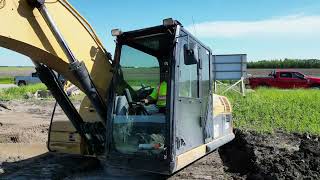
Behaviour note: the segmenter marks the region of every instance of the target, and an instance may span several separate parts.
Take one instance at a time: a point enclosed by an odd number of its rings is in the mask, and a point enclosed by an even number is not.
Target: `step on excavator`
[[[116,45],[113,59],[101,42],[88,22],[65,0],[0,0],[0,46],[17,52],[30,57],[42,82],[46,85],[68,118],[68,121],[57,120],[52,122],[49,129],[48,148],[50,152],[77,154],[102,158],[109,166],[170,175],[229,142],[234,138],[233,128],[232,111],[230,103],[226,97],[214,94],[212,90],[212,51],[186,30],[180,22],[171,18],[163,20],[162,25],[124,32],[118,29],[111,30],[116,39]],[[76,86],[85,94],[79,110],[75,108],[65,91],[57,73]],[[152,102],[150,97],[157,98],[156,102]]]

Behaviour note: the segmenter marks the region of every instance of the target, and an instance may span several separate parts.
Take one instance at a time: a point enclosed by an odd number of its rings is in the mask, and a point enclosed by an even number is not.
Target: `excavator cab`
[[[125,32],[116,29],[111,32],[116,36],[116,47],[113,65],[113,79],[110,87],[109,102],[109,122],[107,126],[107,163],[112,166],[122,167],[147,171],[164,174],[171,174],[214,150],[218,147],[234,139],[232,128],[231,106],[227,98],[213,94],[212,89],[211,72],[212,66],[211,59],[211,50],[194,37],[177,21],[166,19],[162,25],[133,31]],[[142,100],[155,91],[159,91],[159,85],[163,82],[167,83],[165,97],[165,107],[159,107],[153,104],[145,104]],[[151,87],[151,90],[141,93],[140,83]]]

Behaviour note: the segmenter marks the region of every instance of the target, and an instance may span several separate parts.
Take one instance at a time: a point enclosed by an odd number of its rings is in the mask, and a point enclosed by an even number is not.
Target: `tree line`
[[[247,67],[250,68],[320,68],[320,60],[318,59],[283,59],[278,60],[262,60],[253,62],[253,61],[247,63]]]

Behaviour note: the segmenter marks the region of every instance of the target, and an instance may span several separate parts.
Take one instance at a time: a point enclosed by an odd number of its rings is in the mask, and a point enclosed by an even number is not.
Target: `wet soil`
[[[236,130],[236,138],[230,143],[219,149],[219,153],[225,167],[226,172],[230,174],[235,179],[320,179],[320,148],[319,137],[315,136],[296,134],[295,133],[291,134],[281,132],[277,132],[273,134],[259,134],[255,132],[247,132]]]
[[[172,180],[179,179],[320,179],[320,148],[319,137],[305,134],[301,134],[278,132],[271,134],[260,134],[255,132],[235,130],[236,138],[231,142],[212,153],[202,158],[168,178]],[[126,179],[162,179],[165,177],[156,175],[138,176],[134,178],[131,175],[127,176],[122,173],[115,175],[105,167],[103,162],[99,162],[96,158],[86,158],[70,155],[60,155],[48,153],[46,148],[47,132],[54,101],[47,101],[33,100],[28,102],[22,101],[1,102],[12,110],[1,108],[0,114],[0,179],[5,178],[11,178],[24,177],[27,179],[40,179],[44,178],[55,179]],[[58,107],[55,119],[62,119],[66,120],[66,117],[60,108]]]
[[[27,101],[16,101],[0,102],[2,104],[7,108],[0,107],[0,167],[2,162],[12,162],[17,160],[21,160],[35,156],[45,152],[47,152],[46,144],[48,136],[48,131],[52,110],[55,102],[52,100],[36,100],[31,99]],[[61,108],[57,108],[57,112],[55,115],[54,120],[62,119],[67,120],[67,118],[62,111]]]

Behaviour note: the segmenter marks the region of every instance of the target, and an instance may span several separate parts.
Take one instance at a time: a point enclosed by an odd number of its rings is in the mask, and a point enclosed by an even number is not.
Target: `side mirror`
[[[187,44],[184,45],[184,64],[187,65],[197,64],[199,60],[199,57],[198,48],[197,44],[193,43],[189,43],[189,45]]]

